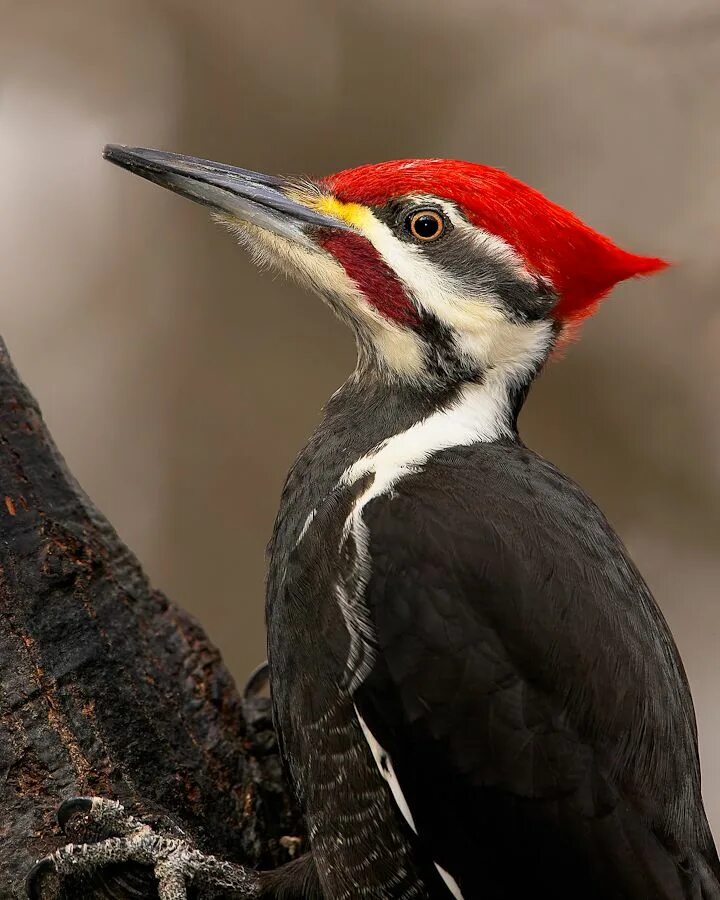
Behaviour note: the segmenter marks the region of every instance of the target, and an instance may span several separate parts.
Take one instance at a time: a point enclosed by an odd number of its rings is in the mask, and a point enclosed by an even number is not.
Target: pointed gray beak
[[[340,220],[317,211],[288,196],[286,190],[292,187],[292,183],[280,177],[266,175],[206,160],[163,151],[109,144],[102,153],[105,159],[140,176],[233,218],[259,227],[306,246],[314,245],[308,233],[317,228],[350,230],[348,225]]]

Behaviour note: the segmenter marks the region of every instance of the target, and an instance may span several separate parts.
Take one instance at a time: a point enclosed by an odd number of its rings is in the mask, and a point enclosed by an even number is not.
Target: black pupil
[[[425,238],[432,238],[437,234],[440,228],[440,223],[435,215],[427,214],[423,214],[416,217],[413,221],[413,231],[418,237]]]

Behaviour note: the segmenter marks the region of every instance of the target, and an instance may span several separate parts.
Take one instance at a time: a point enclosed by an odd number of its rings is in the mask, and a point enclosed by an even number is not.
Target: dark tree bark
[[[70,475],[42,420],[38,406],[15,372],[4,345],[0,340],[0,898],[23,896],[23,879],[36,858],[52,851],[65,841],[55,824],[54,813],[61,800],[78,795],[103,795],[120,800],[134,815],[152,820],[167,818],[184,830],[201,850],[255,866],[269,867],[289,859],[303,830],[283,784],[267,699],[241,700],[219,655],[196,622],[149,585],[136,560]],[[137,872],[115,873],[143,897],[153,893]]]

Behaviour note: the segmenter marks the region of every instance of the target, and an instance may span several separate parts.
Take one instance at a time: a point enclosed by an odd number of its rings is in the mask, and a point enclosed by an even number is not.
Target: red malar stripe
[[[347,274],[355,283],[371,305],[383,315],[400,324],[408,326],[418,325],[420,321],[417,311],[407,295],[401,282],[380,256],[370,242],[361,236],[348,232],[337,232],[327,231],[320,236],[318,243],[338,260]]]

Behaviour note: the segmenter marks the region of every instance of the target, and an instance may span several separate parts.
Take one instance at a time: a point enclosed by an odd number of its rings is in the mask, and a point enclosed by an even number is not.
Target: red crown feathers
[[[551,281],[560,296],[553,315],[569,324],[592,314],[600,300],[616,283],[634,276],[650,274],[664,269],[668,264],[662,259],[629,253],[586,225],[572,213],[548,200],[541,193],[495,168],[460,161],[439,159],[410,159],[362,166],[329,176],[324,183],[341,201],[380,206],[394,197],[417,193],[441,197],[457,204],[473,224],[503,239],[517,251],[531,270]]]

